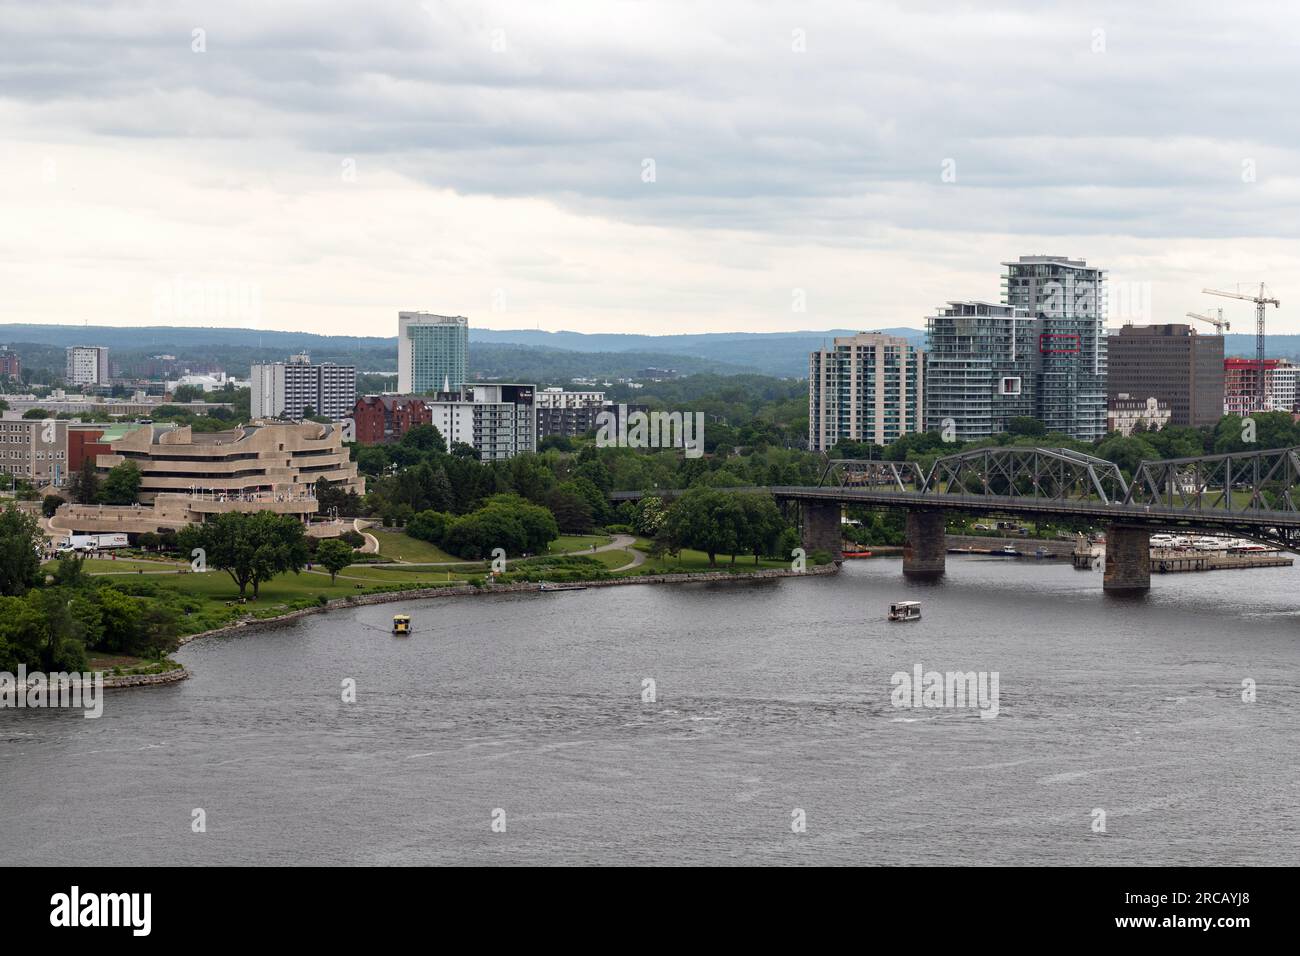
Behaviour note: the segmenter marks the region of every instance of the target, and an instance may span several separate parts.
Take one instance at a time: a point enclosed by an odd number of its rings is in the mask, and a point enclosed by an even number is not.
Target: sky
[[[1237,332],[1251,331],[1253,305],[1201,294],[1203,287],[1246,290],[1264,280],[1283,305],[1268,312],[1271,332],[1300,333],[1300,115],[1292,108],[1299,77],[1300,9],[1255,3],[595,2],[183,2],[0,2],[0,322],[224,326],[392,336],[400,309],[465,315],[480,328],[652,333],[914,327],[949,299],[1000,300],[1001,262],[1027,254],[1069,255],[1109,270],[1110,323],[1168,321],[1221,307]]]

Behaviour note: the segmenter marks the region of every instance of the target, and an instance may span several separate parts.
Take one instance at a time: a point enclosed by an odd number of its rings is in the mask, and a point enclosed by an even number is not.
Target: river
[[[1061,563],[950,556],[946,578],[934,586],[904,582],[898,558],[848,562],[839,576],[744,583],[617,587],[574,592],[413,601],[331,612],[265,631],[197,640],[177,653],[193,678],[168,687],[110,692],[100,720],[65,711],[0,711],[0,863],[159,864],[813,864],[1295,864],[1300,830],[1300,567],[1157,576],[1147,597],[1122,601],[1102,595],[1100,575]],[[998,672],[1000,709],[992,720],[969,708],[898,708],[891,701],[891,674],[924,670]],[[924,602],[919,623],[886,624],[887,605],[905,597]],[[386,633],[393,613],[412,613],[416,633],[404,639]],[[1244,679],[1256,681],[1256,701],[1242,702]],[[356,681],[356,703],[341,700],[347,679]],[[655,701],[642,701],[645,679],[654,680]],[[207,831],[192,830],[198,808]]]

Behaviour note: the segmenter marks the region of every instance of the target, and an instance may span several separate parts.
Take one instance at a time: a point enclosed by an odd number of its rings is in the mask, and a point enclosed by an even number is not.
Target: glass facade
[[[1012,418],[1035,415],[1035,319],[1029,312],[1005,305],[973,301],[949,303],[926,321],[925,413],[927,431],[945,432],[949,427],[955,441],[968,441],[1003,432]]]
[[[417,312],[400,312],[399,317],[399,380],[398,391],[404,394],[423,394],[442,391],[446,385],[450,391],[460,391],[465,384],[468,354],[468,319],[460,316],[443,316]]]
[[[1106,434],[1107,379],[1106,294],[1104,270],[1089,268],[1084,261],[1055,256],[1022,256],[1018,261],[1002,263],[1008,270],[1004,277],[1003,304],[1022,309],[1037,316],[1035,366],[1036,416],[1050,431],[1060,432],[1079,440],[1095,440]]]

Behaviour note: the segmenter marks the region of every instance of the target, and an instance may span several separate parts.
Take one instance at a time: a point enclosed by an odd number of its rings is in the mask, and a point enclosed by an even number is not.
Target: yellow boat
[[[410,634],[411,620],[409,615],[400,614],[393,617],[393,621],[392,634]]]

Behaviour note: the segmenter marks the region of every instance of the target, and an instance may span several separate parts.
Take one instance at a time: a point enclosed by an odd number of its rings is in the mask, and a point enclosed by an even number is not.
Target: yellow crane
[[[1256,307],[1256,367],[1258,375],[1258,410],[1263,410],[1266,406],[1267,385],[1265,379],[1265,310],[1268,303],[1280,308],[1280,302],[1277,298],[1266,296],[1266,285],[1261,281],[1258,295],[1253,295],[1209,289],[1202,289],[1203,293],[1254,302]]]
[[[1230,330],[1230,323],[1223,320],[1223,316],[1222,309],[1217,309],[1217,318],[1192,312],[1186,313],[1186,317],[1200,320],[1211,324],[1215,326],[1217,334],[1221,335],[1226,331]]]

